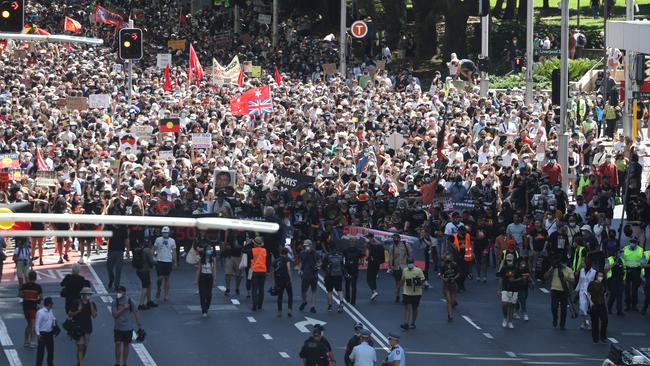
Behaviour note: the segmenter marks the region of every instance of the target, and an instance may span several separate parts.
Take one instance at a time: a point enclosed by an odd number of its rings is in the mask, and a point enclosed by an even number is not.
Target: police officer
[[[361,334],[364,329],[364,325],[360,322],[355,324],[354,331],[355,334],[351,337],[347,344],[346,349],[344,356],[344,361],[346,366],[351,366],[353,364],[349,357],[355,347],[361,343]],[[374,343],[370,337],[366,342],[372,347]]]
[[[628,245],[624,247],[623,259],[626,271],[625,288],[625,305],[626,303],[625,311],[638,311],[637,305],[638,303],[638,291],[641,281],[641,263],[643,256],[643,248],[639,247],[636,239],[631,239]]]
[[[371,332],[366,329],[362,329],[360,333],[360,344],[354,347],[351,354],[350,359],[354,364],[356,366],[376,366],[377,357],[375,349],[368,343],[371,337]]]
[[[385,361],[382,364],[382,366],[406,366],[405,352],[401,345],[399,344],[400,336],[390,332],[388,336],[389,344],[391,347],[390,351],[386,357]]]
[[[328,353],[328,349],[326,345],[322,340],[323,334],[322,328],[318,327],[314,327],[312,334],[304,343],[299,354],[305,366],[329,366]]]
[[[605,264],[606,278],[608,288],[609,296],[607,304],[608,312],[610,315],[612,312],[612,307],[616,301],[617,316],[624,316],[622,305],[625,277],[625,270],[623,258],[622,259],[623,250],[619,250],[615,255],[607,258],[607,262]]]

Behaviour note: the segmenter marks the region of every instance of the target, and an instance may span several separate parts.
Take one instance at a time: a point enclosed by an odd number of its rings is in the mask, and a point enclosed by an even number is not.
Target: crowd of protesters
[[[310,249],[334,253],[346,227],[354,226],[417,237],[421,245],[390,257],[389,269],[401,275],[420,254],[427,257],[422,286],[428,287],[432,270],[439,270],[449,299],[455,300],[455,290],[463,291],[466,278],[486,281],[489,264],[499,268],[502,290],[521,295],[504,294],[504,327],[512,324],[514,302],[527,320],[523,290],[529,282],[552,279],[559,262],[569,264],[574,274],[591,267],[606,272],[609,257],[617,257],[627,244],[617,242],[619,228],[612,225],[615,205],[625,203],[628,219],[625,235],[645,247],[650,213],[649,190],[642,185],[646,144],[619,136],[608,148],[599,142],[600,131],[612,140],[617,136],[616,125],[608,123],[615,108],[596,97],[575,98],[569,147],[569,190],[562,190],[563,171],[558,163],[558,114],[547,95],[537,94],[533,104],[526,106],[519,91],[493,91],[481,98],[476,88],[455,88],[454,83],[439,81],[424,91],[417,76],[388,62],[384,70],[371,61],[355,63],[358,75],[372,76],[364,87],[357,79],[324,74],[323,65],[337,60],[336,43],[311,35],[309,18],[293,18],[282,23],[278,49],[270,47],[270,30],[254,21],[254,12],[243,9],[242,32],[251,36],[245,40],[231,35],[226,44],[214,37],[231,25],[229,12],[212,10],[192,16],[169,0],[149,2],[114,1],[106,6],[139,8],[146,16],[135,22],[145,30],[146,57],[134,66],[133,101],[129,104],[125,74],[115,53],[114,28],[87,22],[91,10],[42,1],[30,1],[28,21],[50,31],[58,30],[65,15],[80,19],[87,35],[103,37],[105,46],[88,46],[9,42],[0,56],[0,154],[18,153],[20,178],[10,180],[1,198],[6,203],[31,202],[34,212],[93,214],[181,216],[202,215],[273,221],[281,225],[280,233],[261,237],[245,232],[209,233],[177,229],[162,234],[175,239],[174,263],[194,246],[201,254],[199,280],[213,274],[213,262],[205,258],[209,246],[219,245],[228,268],[227,291],[234,276],[239,293],[239,263],[228,258],[237,258],[263,243],[275,259],[286,242],[297,256],[306,240]],[[246,77],[244,87],[233,85],[214,86],[209,74],[198,83],[187,80],[187,51],[178,50],[173,53],[173,91],[163,91],[163,70],[156,67],[155,54],[167,51],[167,39],[185,39],[192,43],[204,65],[209,65],[213,57],[224,63],[235,55],[264,69],[261,78]],[[132,226],[107,228],[115,232],[108,245],[111,275],[132,252],[140,273],[154,266],[151,249],[140,250],[159,235],[153,229]],[[229,100],[249,88],[271,84],[274,112],[249,116],[231,115]],[[111,94],[111,108],[72,110],[61,103],[68,97]],[[315,178],[296,195],[283,188],[277,174],[279,169]],[[135,126],[152,126],[152,137],[139,139],[129,152],[120,148],[120,137],[133,132]],[[57,186],[41,185],[36,179],[38,154],[56,174]],[[178,114],[182,128],[179,133],[159,133],[159,119]],[[192,149],[190,133],[211,133],[212,149]],[[66,261],[73,240],[58,237],[59,262]],[[215,171],[234,171],[231,184],[216,185]],[[79,249],[88,256],[93,245],[100,249],[102,241],[85,240]],[[283,73],[279,84],[271,77],[274,65]],[[142,295],[141,308],[153,303],[150,292]],[[507,280],[528,272],[524,285]],[[388,138],[396,132],[405,143],[396,145]],[[32,258],[43,243],[32,239]],[[629,293],[628,309],[638,306]],[[396,276],[397,296],[404,281]],[[16,58],[16,49],[24,49],[26,57]],[[119,288],[118,274],[109,287]],[[448,315],[452,318],[453,300]]]

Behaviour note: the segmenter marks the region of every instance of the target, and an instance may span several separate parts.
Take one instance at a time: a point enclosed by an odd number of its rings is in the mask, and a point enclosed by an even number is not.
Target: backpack
[[[340,254],[336,253],[328,256],[328,266],[327,271],[329,275],[335,277],[344,275],[343,274],[343,258]]]
[[[584,47],[586,44],[586,37],[582,34],[580,34],[577,39],[576,42],[577,45],[580,46]]]

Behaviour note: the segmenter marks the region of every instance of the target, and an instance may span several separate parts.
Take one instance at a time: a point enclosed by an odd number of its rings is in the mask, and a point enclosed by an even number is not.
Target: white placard
[[[166,161],[170,159],[174,159],[173,150],[163,150],[159,151],[159,160],[161,160]]]
[[[207,149],[211,147],[212,145],[212,135],[209,133],[192,133],[191,136],[191,140],[192,146],[193,148],[202,149]]]
[[[92,108],[110,108],[111,102],[111,95],[107,94],[93,94],[89,95],[89,107]]]
[[[272,23],[272,15],[268,14],[259,14],[258,17],[258,23],[263,24],[267,24],[267,25]]]
[[[151,141],[153,131],[153,127],[145,125],[146,126],[133,126],[131,127],[131,131],[137,138],[142,140]]]
[[[167,67],[168,65],[170,66],[172,62],[172,54],[168,53],[158,53],[157,56],[157,64],[156,64],[158,69],[163,69]]]

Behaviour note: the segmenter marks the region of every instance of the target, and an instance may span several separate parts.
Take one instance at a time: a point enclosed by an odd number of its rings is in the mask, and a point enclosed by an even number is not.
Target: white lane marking
[[[483,333],[484,336],[489,339],[494,339],[494,337],[489,333]]]
[[[280,356],[284,358],[290,358],[290,356],[285,352],[279,352]]]
[[[268,340],[272,340],[273,338],[268,334],[263,334],[261,335],[265,338],[264,339]]]
[[[519,355],[521,355],[527,357],[585,357],[585,355],[574,353],[523,353]]]
[[[617,341],[619,340],[614,339],[616,338],[610,337],[609,336],[608,340],[613,343],[615,344],[620,342]]]
[[[642,332],[622,332],[621,334],[624,336],[646,336],[646,333]]]
[[[13,346],[13,343],[9,335],[8,330],[3,320],[0,317],[0,345],[1,343],[3,347],[9,347]]]
[[[540,288],[540,292],[541,291],[547,294],[550,292],[548,289],[544,288]]]
[[[232,304],[236,305],[240,305],[240,304],[239,300],[235,299],[231,299]]]
[[[132,343],[131,345],[140,359],[143,365],[148,366],[157,366],[157,364],[143,344],[139,343]],[[95,280],[93,286],[98,295],[102,296],[102,300],[104,301],[104,296],[108,295],[106,288],[94,269],[91,263],[87,263],[88,268]],[[107,305],[108,312],[112,314],[112,309],[110,305]]]
[[[414,351],[407,351],[404,353],[411,354],[424,355],[445,356],[452,356],[457,357],[464,356],[467,354],[459,353],[438,352],[434,352]],[[380,350],[383,348],[376,348]]]
[[[571,362],[567,362],[547,361],[523,361],[522,364],[531,365],[576,365],[579,363]]]
[[[249,316],[250,317],[247,317],[248,322],[251,323],[255,323],[256,321],[257,320],[253,317]]]
[[[477,324],[472,321],[472,319],[465,315],[462,315],[462,318],[468,322],[471,325],[478,330],[479,330],[483,329],[477,325]]]
[[[20,360],[17,351],[14,349],[6,349],[4,351],[7,358],[10,366],[21,366],[23,365]]]
[[[372,339],[387,352],[389,351],[388,343],[388,339],[367,319],[353,306],[344,306],[344,310],[353,320],[357,322],[361,322],[367,326],[372,332]],[[318,284],[319,288],[325,292],[327,292],[322,275],[318,274],[319,279]],[[333,297],[338,306],[341,302],[345,303],[344,300],[339,299],[335,294]]]
[[[517,356],[514,352],[510,351],[505,351],[505,352],[508,356],[512,358],[516,358]]]
[[[517,358],[494,357],[462,357],[462,359],[470,360],[483,361],[521,361],[521,359]]]
[[[225,286],[218,286],[218,289],[223,292],[227,291],[226,290]]]

